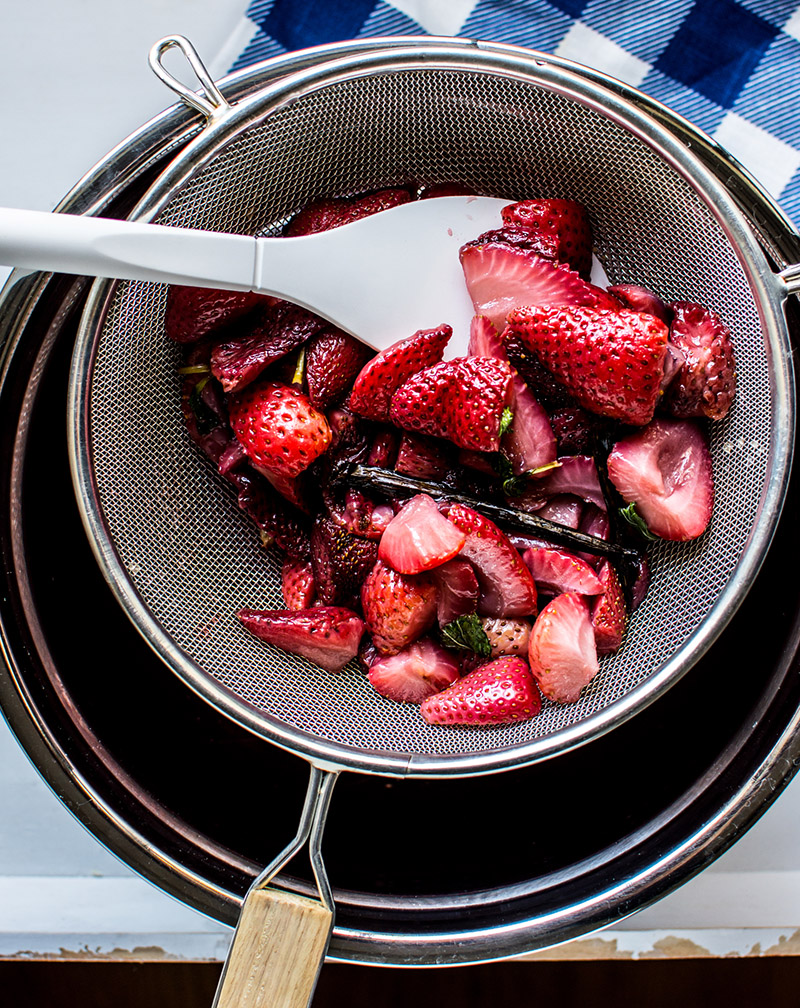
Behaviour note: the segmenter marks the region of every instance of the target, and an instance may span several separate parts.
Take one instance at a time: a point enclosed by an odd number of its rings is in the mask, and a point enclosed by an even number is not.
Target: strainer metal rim
[[[97,560],[118,601],[146,641],[189,686],[222,713],[261,736],[323,768],[399,776],[469,776],[525,766],[576,747],[611,730],[658,697],[706,652],[738,608],[761,564],[772,537],[787,486],[794,436],[795,407],[792,362],[785,322],[779,320],[786,291],[770,267],[753,231],[721,182],[668,131],[627,99],[583,76],[580,66],[561,60],[555,65],[538,58],[539,54],[481,43],[466,55],[463,39],[454,44],[442,40],[423,49],[398,46],[394,39],[390,52],[370,50],[301,70],[244,99],[193,139],[132,212],[131,218],[152,221],[178,187],[194,175],[217,149],[300,95],[338,81],[371,74],[427,69],[491,72],[542,85],[595,110],[632,131],[669,162],[691,186],[716,219],[734,249],[751,286],[772,360],[774,387],[772,424],[776,432],[775,463],[763,492],[761,518],[748,540],[737,568],[704,621],[671,659],[639,685],[595,714],[541,738],[479,755],[377,754],[315,737],[253,708],[217,682],[182,651],[154,618],[130,579],[118,555],[103,515],[93,470],[88,402],[96,340],[116,284],[97,280],[88,299],[75,348],[70,385],[70,460],[79,508]]]

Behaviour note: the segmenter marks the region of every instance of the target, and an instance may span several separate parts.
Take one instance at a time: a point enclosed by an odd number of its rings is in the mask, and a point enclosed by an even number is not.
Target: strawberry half
[[[377,561],[377,542],[355,535],[330,517],[320,515],[316,518],[311,534],[311,562],[318,600],[325,605],[354,603],[358,597],[363,583]]]
[[[591,607],[591,618],[598,655],[616,652],[621,646],[627,623],[627,611],[623,591],[613,566],[605,559],[598,568],[598,577],[603,586],[604,593],[595,599]]]
[[[304,657],[331,672],[339,672],[358,652],[359,645],[364,629],[364,623],[355,613],[347,608],[320,606],[304,610],[262,610],[242,609],[236,615],[246,629],[259,639],[294,654]]]
[[[313,604],[316,593],[312,564],[308,561],[300,561],[287,558],[283,563],[281,569],[281,587],[283,599],[287,609],[296,611],[310,608]]]
[[[586,278],[590,276],[592,261],[592,246],[593,242],[591,222],[586,208],[579,202],[566,199],[551,198],[524,200],[503,208],[502,219],[506,225],[521,227],[535,235],[556,240],[557,246],[557,257],[562,261],[569,263],[572,268]]]
[[[418,574],[438,566],[455,557],[465,543],[466,535],[451,522],[441,514],[435,501],[427,494],[418,494],[406,503],[388,525],[380,541],[378,552],[379,559],[398,572],[405,574]]]
[[[393,655],[380,657],[370,665],[368,673],[369,682],[378,693],[394,701],[419,704],[427,698],[440,692],[459,678],[461,669],[459,659],[446,649],[427,638],[423,638]]]
[[[437,596],[437,618],[440,628],[462,616],[476,612],[480,593],[478,581],[474,569],[469,561],[461,557],[457,557],[435,568],[431,572],[436,586]]]
[[[335,328],[322,331],[312,338],[306,350],[305,371],[309,400],[318,409],[324,411],[341,402],[364,365],[374,354],[370,348],[349,334]]]
[[[692,420],[673,420],[664,418],[653,421],[642,430],[616,443],[609,456],[607,466],[609,478],[625,501],[633,504],[652,534],[665,539],[685,541],[698,537],[706,530],[712,514],[714,491],[711,458],[705,433]]]
[[[669,338],[682,356],[683,363],[669,384],[665,397],[666,408],[675,416],[683,418],[704,416],[712,420],[721,420],[729,412],[735,393],[735,364],[730,330],[715,313],[697,303],[677,302],[671,306],[675,314]]]
[[[531,616],[535,614],[537,606],[537,595],[535,583],[520,555],[503,532],[492,522],[477,512],[461,504],[455,503],[448,507],[447,518],[467,536],[459,556],[470,561],[475,569],[481,589],[481,596],[478,611],[483,615],[507,618]]]
[[[664,323],[654,317],[627,310],[611,311],[582,307],[539,307],[517,309],[510,314],[508,327],[569,392],[580,405],[593,412],[631,424],[646,424],[652,417],[658,398],[669,332]]]
[[[429,724],[496,725],[528,720],[541,711],[541,698],[526,662],[518,657],[506,656],[491,661],[460,679],[446,689],[422,702],[419,712]]]
[[[312,406],[307,396],[294,387],[271,382],[262,382],[248,387],[232,401],[230,412],[231,426],[251,461],[259,467],[282,476],[295,477],[305,470],[313,461],[327,450],[331,439],[331,432],[325,417]]]
[[[604,587],[598,576],[589,564],[565,550],[553,548],[527,549],[522,556],[536,583],[537,590],[547,594],[558,594],[573,592],[590,595],[596,595],[604,592]]]
[[[412,376],[392,396],[390,418],[395,425],[405,429],[448,439],[459,447],[477,451],[495,451],[499,449],[500,422],[511,392],[512,372],[508,362],[486,357],[461,357],[436,364]]]
[[[259,306],[271,304],[275,299],[265,295],[254,293],[172,285],[167,292],[164,323],[167,336],[178,343],[190,343],[217,332],[245,316]]]
[[[429,575],[421,574],[412,576],[400,574],[384,564],[379,560],[368,575],[361,589],[361,600],[366,626],[372,636],[375,647],[384,655],[395,654],[425,634],[434,623],[437,610],[436,589]]]
[[[394,468],[397,472],[424,480],[441,480],[452,466],[450,455],[453,447],[440,439],[407,433],[402,435],[396,457]]]
[[[411,201],[412,197],[408,190],[401,188],[392,188],[354,197],[344,197],[319,200],[309,204],[289,221],[284,230],[284,236],[298,236],[316,233],[337,227],[376,213]]]
[[[398,341],[375,356],[362,369],[355,379],[348,402],[348,408],[359,415],[378,422],[384,422],[389,420],[392,395],[409,377],[441,360],[446,346],[452,334],[451,326],[443,325],[433,329],[421,330],[410,337]]]
[[[529,658],[531,670],[545,696],[559,703],[576,702],[583,687],[589,683],[599,670],[594,634],[588,604],[578,593],[566,593],[556,596],[539,614],[532,630],[529,642]]]

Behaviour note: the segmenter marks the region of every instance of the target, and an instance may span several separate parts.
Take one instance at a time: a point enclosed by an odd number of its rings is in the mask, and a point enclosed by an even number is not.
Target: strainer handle
[[[312,766],[301,820],[295,838],[253,882],[246,896],[217,989],[213,1008],[308,1008],[324,958],[333,926],[334,906],[320,851],[322,833],[332,790],[339,773]],[[267,886],[269,882],[307,841],[321,902]]]

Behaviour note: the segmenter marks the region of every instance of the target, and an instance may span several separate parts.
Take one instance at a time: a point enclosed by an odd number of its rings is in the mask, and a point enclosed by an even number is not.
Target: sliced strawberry
[[[351,604],[358,598],[363,583],[377,561],[377,542],[353,534],[329,517],[319,515],[315,520],[311,535],[311,559],[314,580],[319,601],[324,605]]]
[[[691,540],[705,532],[712,514],[714,491],[711,459],[706,435],[694,421],[655,419],[642,430],[617,442],[609,456],[607,465],[609,477],[620,494],[626,502],[635,504],[637,512],[654,535],[670,540]]]
[[[557,235],[533,231],[529,228],[516,224],[507,224],[503,227],[485,232],[477,238],[466,243],[463,248],[485,245],[498,244],[508,245],[519,249],[533,252],[545,259],[568,264],[566,259],[559,255],[560,244]]]
[[[619,299],[624,307],[638,312],[655,316],[669,326],[673,317],[673,310],[657,295],[649,289],[637,285],[627,284],[608,286],[608,293]]]
[[[283,476],[294,477],[305,470],[314,460],[327,450],[331,439],[331,433],[325,416],[316,410],[305,395],[294,387],[271,382],[261,382],[248,387],[232,401],[230,415],[233,430],[251,460],[260,467]]]
[[[511,425],[501,439],[501,449],[510,463],[514,476],[550,465],[556,460],[556,443],[554,434],[547,414],[527,385],[515,372],[512,377],[512,393],[510,407],[513,413]]]
[[[588,283],[566,264],[547,259],[529,250],[498,242],[464,246],[459,254],[467,288],[477,314],[488,318],[497,329],[502,330],[511,311],[518,306],[539,305],[561,305],[610,306],[619,304],[602,290]]]
[[[428,574],[410,575],[400,574],[384,564],[379,560],[368,575],[361,589],[361,602],[367,629],[371,634],[376,648],[383,654],[395,654],[412,643],[428,631],[435,621],[437,608],[436,591],[432,578]]]
[[[472,564],[464,558],[457,557],[436,568],[431,571],[437,591],[437,619],[440,626],[444,626],[462,616],[476,612],[480,593],[478,581]]]
[[[284,230],[284,236],[297,236],[311,234],[331,229],[410,201],[412,197],[408,190],[401,188],[391,188],[355,197],[323,199],[309,204],[289,221]]]
[[[379,657],[371,664],[368,674],[369,682],[378,693],[394,701],[418,704],[449,686],[459,678],[461,671],[459,659],[446,649],[426,637],[409,645],[394,655]]]
[[[256,317],[252,330],[231,338],[215,346],[211,355],[211,367],[214,374],[220,381],[226,393],[231,393],[253,382],[267,367],[296,349],[329,324],[304,308],[283,301],[279,301],[260,312]]]
[[[562,382],[558,381],[551,371],[545,367],[536,354],[532,352],[522,340],[519,333],[507,326],[501,334],[501,339],[506,351],[507,359],[525,382],[537,399],[549,413],[561,408],[573,408],[577,406],[575,399]]]
[[[530,549],[524,553],[523,558],[536,582],[537,590],[547,594],[559,595],[568,592],[575,592],[588,595],[596,595],[603,592],[604,587],[594,570],[584,561],[565,550],[552,548]]]
[[[443,325],[433,329],[419,331],[410,337],[398,341],[375,356],[365,365],[355,379],[348,403],[350,410],[368,419],[380,422],[388,421],[393,393],[412,375],[440,361],[452,333],[451,326]]]
[[[535,234],[554,238],[557,242],[557,254],[559,259],[570,264],[573,269],[588,279],[591,271],[593,242],[591,222],[586,208],[577,201],[553,198],[524,200],[503,208],[502,219],[506,225],[520,226]]]
[[[335,328],[328,328],[312,338],[306,350],[305,371],[309,399],[318,410],[326,411],[343,400],[363,366],[375,354],[370,348],[349,334]]]
[[[439,566],[454,557],[461,550],[466,538],[465,534],[441,514],[435,501],[427,494],[418,494],[406,503],[389,524],[380,541],[378,553],[380,560],[402,574],[417,574]]]
[[[339,607],[318,606],[307,610],[262,610],[242,609],[236,614],[245,628],[261,640],[289,652],[307,658],[330,672],[338,672],[356,655],[364,629],[364,624],[354,611]]]
[[[493,357],[503,360],[507,360],[507,354],[498,330],[492,322],[484,315],[475,315],[471,321],[468,348],[468,356]]]
[[[600,508],[605,508],[606,504],[599,479],[596,462],[592,456],[584,455],[560,457],[558,466],[552,468],[533,481],[533,488],[546,497],[551,497],[564,494],[578,497]]]
[[[569,494],[558,494],[549,499],[544,505],[536,509],[536,514],[540,517],[552,522],[574,529],[579,527],[584,508],[584,502],[579,498]],[[514,498],[516,504],[519,498]]]
[[[541,698],[526,662],[518,657],[507,656],[493,660],[464,676],[446,689],[422,702],[420,711],[424,719],[431,724],[492,725],[511,723],[530,719],[541,711]]]
[[[558,454],[567,456],[580,455],[594,455],[598,437],[605,422],[596,415],[578,406],[560,408],[550,413],[549,419],[557,444]]]
[[[507,618],[530,616],[536,613],[537,597],[535,583],[520,555],[503,532],[492,522],[477,512],[463,505],[455,503],[450,505],[447,514],[448,519],[466,534],[466,539],[460,555],[473,564],[481,587],[481,595],[478,611],[483,615]]]
[[[359,664],[363,672],[368,673],[371,667],[381,656],[375,647],[369,634],[365,633],[362,638],[359,646],[358,659]]]
[[[598,655],[616,652],[621,646],[627,623],[627,613],[623,591],[613,566],[605,559],[598,568],[598,576],[605,591],[593,601],[591,608],[591,618]]]
[[[229,477],[238,489],[238,506],[247,515],[260,531],[262,544],[266,547],[275,545],[293,559],[310,559],[310,538],[305,517],[289,505],[273,489],[261,475],[251,471],[235,470]]]
[[[491,649],[491,658],[495,658],[505,655],[513,655],[527,659],[528,645],[532,624],[531,620],[515,619],[504,619],[485,617],[481,619],[482,627],[488,638]]]
[[[437,480],[442,478],[452,466],[451,446],[440,439],[406,433],[401,438],[394,467],[397,472],[424,480],[432,479]]]
[[[512,372],[507,362],[485,357],[461,357],[434,365],[412,376],[392,396],[390,416],[393,423],[401,428],[447,439],[459,447],[479,451],[496,451],[499,447],[500,423],[511,392]]]
[[[274,298],[251,292],[232,291],[173,285],[167,292],[164,323],[167,336],[178,343],[190,343],[223,330],[232,323],[243,318],[256,308],[274,302]]]
[[[593,412],[631,424],[645,424],[651,419],[660,393],[660,384],[667,344],[668,329],[659,319],[627,310],[610,311],[581,307],[540,307],[516,309],[510,314],[508,327],[567,389],[581,406]]]
[[[704,416],[713,420],[720,420],[727,414],[733,401],[736,383],[734,355],[730,330],[715,313],[700,305],[688,302],[677,302],[672,305],[674,317],[670,334],[671,342],[683,356],[683,363],[668,387],[665,398],[666,406],[673,415],[683,418]]]
[[[594,634],[587,602],[578,594],[570,592],[556,596],[539,614],[532,630],[529,643],[529,658],[531,670],[545,696],[559,703],[573,703],[577,700],[583,687],[589,683],[599,670]]]
[[[313,604],[316,593],[316,588],[311,561],[300,561],[287,558],[283,563],[281,569],[281,587],[283,599],[287,609],[296,611],[310,608]]]

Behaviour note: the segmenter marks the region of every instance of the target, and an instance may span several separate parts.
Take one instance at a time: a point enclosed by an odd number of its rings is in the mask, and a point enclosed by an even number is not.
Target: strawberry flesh
[[[660,297],[650,290],[642,286],[630,284],[611,285],[606,290],[621,302],[623,307],[642,313],[654,316],[669,326],[672,320],[674,312]]]
[[[432,573],[437,593],[437,620],[441,628],[461,616],[476,612],[480,593],[478,580],[471,562],[461,557],[457,557],[433,569]]]
[[[581,595],[569,592],[557,596],[543,608],[534,625],[529,642],[529,658],[531,670],[543,694],[555,702],[565,704],[577,701],[581,691],[599,671],[594,635],[588,603]]]
[[[385,655],[395,654],[425,634],[436,620],[437,602],[434,582],[428,574],[403,575],[378,560],[364,582],[361,591],[361,602],[366,626],[378,651]]]
[[[595,571],[584,561],[565,550],[551,548],[541,549],[529,549],[524,553],[523,558],[536,582],[537,590],[547,594],[555,595],[572,592],[596,596],[604,591],[604,586]]]
[[[509,328],[570,393],[579,404],[590,411],[631,424],[645,424],[652,418],[658,398],[669,331],[661,320],[629,310],[611,311],[580,307],[539,307],[516,309],[509,317]]]
[[[348,402],[349,409],[365,418],[379,422],[388,422],[393,393],[412,375],[440,361],[452,333],[451,326],[443,325],[434,329],[420,330],[410,337],[398,341],[376,355],[364,366],[355,379]]]
[[[429,480],[441,480],[451,467],[451,446],[439,439],[406,433],[401,438],[394,467],[395,471],[418,479]]]
[[[427,494],[418,494],[405,504],[388,525],[380,541],[378,552],[379,559],[398,572],[405,574],[417,574],[439,566],[455,557],[465,543],[466,535],[451,522],[441,514],[435,501]]]
[[[541,711],[541,698],[526,662],[519,657],[505,656],[486,663],[457,681],[446,689],[422,702],[419,712],[429,724],[494,725],[518,722],[534,717]]]
[[[625,501],[634,504],[638,513],[653,534],[665,539],[683,541],[696,538],[704,532],[711,518],[714,493],[711,458],[706,435],[694,421],[659,418],[637,432],[616,443],[609,456],[607,464],[609,478]]]
[[[669,385],[665,396],[666,406],[673,415],[681,418],[706,417],[712,420],[720,420],[726,416],[732,404],[735,393],[735,364],[730,330],[715,313],[700,305],[689,302],[677,302],[672,305],[674,317],[670,334],[671,344],[682,354],[682,363]]]
[[[505,534],[492,522],[477,512],[461,504],[455,503],[449,506],[447,518],[467,535],[460,555],[474,566],[481,589],[478,612],[483,615],[507,618],[530,616],[536,613],[537,601],[536,586],[526,565]]]
[[[364,581],[374,566],[377,559],[377,542],[353,534],[329,517],[320,515],[315,519],[310,541],[312,570],[318,598],[323,605],[349,604],[355,605]]]
[[[499,449],[500,426],[503,411],[508,403],[511,390],[512,373],[508,362],[486,357],[461,357],[437,364],[417,373],[397,389],[392,397],[390,414],[392,422],[401,428],[447,439],[460,448],[477,451],[495,451]]]
[[[369,682],[378,693],[394,701],[417,704],[445,689],[459,678],[461,669],[458,659],[451,652],[427,638],[422,638],[393,655],[378,657],[369,667],[368,676]]]
[[[512,377],[512,391],[510,407],[513,413],[511,425],[502,438],[501,446],[503,453],[510,463],[514,475],[532,471],[551,464],[556,461],[556,443],[554,433],[547,414],[527,385],[515,372]]]
[[[338,607],[319,606],[304,610],[262,610],[242,609],[236,615],[246,629],[259,639],[294,654],[304,657],[331,672],[338,672],[357,654],[364,627],[362,619],[354,612],[346,608]]]
[[[591,619],[598,654],[614,653],[621,647],[627,623],[627,613],[623,591],[613,566],[605,559],[598,568],[598,577],[605,591],[593,601],[591,608]]]

